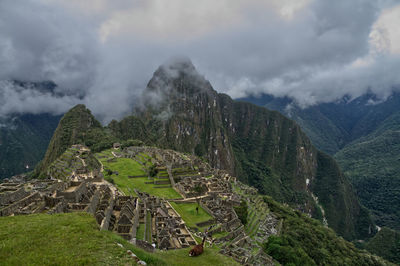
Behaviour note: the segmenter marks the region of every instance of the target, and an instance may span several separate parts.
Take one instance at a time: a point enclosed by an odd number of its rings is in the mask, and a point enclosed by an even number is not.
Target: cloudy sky
[[[105,122],[129,112],[157,67],[171,57],[185,55],[191,59],[200,73],[206,76],[217,91],[227,93],[236,99],[250,94],[271,93],[278,96],[291,96],[304,106],[312,104],[337,100],[346,94],[355,97],[370,90],[382,97],[388,96],[395,87],[400,85],[400,2],[393,0],[204,0],[27,0],[0,0],[0,91],[0,115],[28,112],[33,113],[47,112],[62,113],[76,103],[84,103]],[[6,81],[15,79],[29,81],[53,80],[59,85],[55,94],[20,88]]]

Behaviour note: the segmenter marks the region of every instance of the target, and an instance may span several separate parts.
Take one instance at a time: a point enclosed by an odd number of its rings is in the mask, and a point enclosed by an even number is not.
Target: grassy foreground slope
[[[96,222],[91,215],[84,213],[70,213],[53,215],[42,214],[8,217],[0,217],[0,265],[132,265],[136,262],[127,255],[127,249],[132,250],[138,257],[149,265],[238,265],[235,261],[218,253],[217,249],[206,248],[201,256],[193,258],[188,256],[189,249],[183,249],[164,252],[160,251],[153,253],[148,253],[132,245],[117,235],[108,231],[99,231]],[[123,248],[119,247],[117,243],[123,244]]]
[[[122,264],[132,262],[132,260],[127,256],[126,251],[117,246],[116,243],[122,241],[119,237],[108,232],[102,232],[98,230],[98,227],[93,217],[88,214],[81,213],[49,215],[45,214],[8,217],[0,217],[0,264],[5,265],[61,265],[114,264]]]

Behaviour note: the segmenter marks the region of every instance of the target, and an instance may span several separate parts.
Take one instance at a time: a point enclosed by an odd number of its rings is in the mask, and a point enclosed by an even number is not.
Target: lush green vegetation
[[[400,230],[400,129],[400,112],[382,123],[382,126],[366,137],[362,138],[347,146],[336,155],[337,160],[342,167],[346,175],[350,178],[356,189],[362,203],[372,211],[376,223],[381,226],[388,226],[395,229]]]
[[[0,217],[0,265],[131,265],[135,262],[128,256],[126,250],[130,250],[149,265],[173,265],[182,266],[191,265],[195,266],[212,265],[238,265],[233,259],[219,254],[217,247],[207,248],[200,257],[188,257],[189,248],[169,251],[158,251],[154,253],[149,253],[129,243],[114,233],[107,231],[99,231],[93,216],[85,213],[71,213],[50,215],[45,214],[9,217]],[[123,248],[119,247],[117,243],[123,244]]]
[[[142,120],[134,116],[127,116],[118,122],[115,120],[111,121],[108,127],[111,131],[113,135],[119,139],[127,141],[130,140],[140,140],[147,144],[149,144],[150,135],[145,126]]]
[[[269,238],[265,245],[265,251],[281,263],[287,265],[378,265],[386,263],[380,258],[371,256],[368,252],[359,250],[351,243],[337,236],[333,230],[323,226],[319,221],[309,218],[305,215],[297,211],[294,211],[274,201],[269,197],[264,197],[265,201],[268,205],[273,213],[283,220],[283,223],[280,235]]]
[[[171,187],[167,187],[157,188],[152,184],[146,184],[146,182],[150,182],[149,178],[145,177],[129,178],[129,176],[148,176],[142,165],[138,162],[132,159],[124,158],[115,158],[115,161],[107,162],[108,159],[114,157],[111,153],[112,150],[106,150],[96,155],[102,163],[105,169],[109,169],[113,174],[109,175],[107,170],[104,172],[106,180],[112,179],[115,185],[120,189],[127,195],[136,195],[134,189],[154,195],[160,197],[168,199],[172,199],[181,198],[181,195],[177,192]],[[103,156],[111,156],[106,158],[100,158]],[[115,173],[118,172],[118,175]]]
[[[144,240],[144,235],[145,225],[141,223],[140,223],[137,230],[136,234],[136,238],[142,240]]]
[[[212,219],[212,216],[206,212],[203,208],[196,203],[177,203],[171,202],[172,207],[176,210],[185,222],[188,227],[201,229],[203,228],[198,228],[197,223],[203,222]],[[196,209],[198,206],[198,214],[196,210]]]
[[[388,260],[397,264],[400,264],[400,232],[390,229],[386,227],[383,227],[365,246],[366,249],[372,253],[380,256]]]
[[[88,109],[83,105],[77,105],[68,112],[62,117],[52,138],[44,158],[36,168],[33,176],[36,177],[38,176],[45,177],[47,168],[53,162],[73,144],[83,144],[89,147],[94,152],[111,147],[113,142],[116,142],[116,139],[105,131],[100,123],[94,117]]]
[[[234,209],[239,218],[242,223],[242,224],[246,225],[247,224],[248,214],[248,207],[246,201],[242,200],[239,206],[234,206]]]
[[[315,182],[312,184],[312,188],[315,194],[324,208],[330,210],[325,212],[330,227],[335,229],[339,234],[349,240],[354,239],[365,239],[373,236],[375,230],[368,211],[363,207],[353,203],[358,202],[356,195],[353,193],[352,188],[348,181],[341,172],[336,162],[329,156],[321,152],[318,152],[318,165]],[[353,208],[352,212],[355,217],[342,217],[339,212],[350,212],[349,208]],[[335,197],[332,197],[332,192],[334,192]],[[359,208],[354,208],[355,205]],[[372,230],[369,229],[371,225]]]
[[[363,212],[355,193],[351,188],[349,181],[344,177],[335,161],[328,155],[316,150],[305,135],[295,123],[285,118],[278,113],[265,110],[260,110],[255,106],[244,103],[237,103],[235,113],[250,112],[251,116],[236,115],[241,117],[233,137],[233,149],[237,161],[236,168],[240,180],[257,188],[260,192],[271,196],[276,200],[296,206],[306,204],[313,207],[312,213],[317,218],[321,218],[321,212],[309,194],[304,190],[305,184],[305,175],[312,176],[316,174],[310,170],[315,169],[317,174],[310,187],[312,192],[320,198],[320,202],[323,207],[330,227],[347,239],[364,238],[369,237],[368,230],[372,222],[367,212]],[[315,163],[311,159],[310,154],[314,155]],[[301,170],[303,175],[298,175]],[[303,160],[299,158],[303,155]]]
[[[121,148],[124,148],[134,146],[140,146],[144,145],[143,141],[135,139],[129,139],[125,141],[122,141],[121,144]]]
[[[260,98],[248,98],[244,100],[275,110],[287,115],[298,123],[316,146],[329,154],[336,154],[335,157],[346,175],[351,181],[361,201],[372,212],[375,222],[382,226],[388,226],[400,230],[400,196],[399,192],[400,184],[400,144],[399,140],[400,120],[400,93],[395,93],[383,101],[370,93],[351,100],[347,97],[340,101],[333,103],[325,103],[305,108],[296,107],[292,100],[285,98],[277,98],[267,95]],[[291,103],[290,112],[285,108]]]
[[[53,116],[48,114],[32,115],[27,114],[20,116],[15,116],[9,119],[4,119],[0,118],[0,171],[0,179],[23,173],[28,171],[32,171],[36,165],[43,157],[49,142],[60,119],[60,116]],[[26,168],[27,164],[30,168]]]

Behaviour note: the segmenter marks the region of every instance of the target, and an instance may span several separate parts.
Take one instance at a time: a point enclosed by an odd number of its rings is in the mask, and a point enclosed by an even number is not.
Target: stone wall
[[[20,187],[20,188],[13,192],[5,192],[1,194],[0,195],[0,206],[2,206],[10,204],[10,203],[18,201],[28,196],[30,192],[26,192],[24,188],[25,187]]]
[[[57,190],[60,191],[62,191],[66,189],[67,187],[67,183],[63,182],[56,182],[50,186],[47,190],[48,192],[52,193]]]
[[[106,210],[105,212],[105,216],[100,226],[100,230],[108,230],[109,226],[110,218],[112,214],[114,206],[114,199],[111,199],[110,202],[109,206]]]
[[[100,191],[98,190],[96,190],[93,196],[92,196],[90,204],[88,206],[85,211],[94,215],[97,209],[97,206],[99,202],[100,198]]]
[[[26,197],[21,200],[14,203],[0,210],[0,216],[7,216],[12,214],[16,212],[21,208],[25,207],[34,201],[40,199],[40,194],[37,192],[34,193]]]
[[[65,191],[57,193],[59,196],[63,196],[68,202],[79,202],[79,200],[82,194],[86,194],[87,192],[87,190],[86,183],[82,182],[80,184],[76,182],[71,182],[71,185],[78,185],[74,191]]]
[[[66,211],[67,207],[67,203],[63,200],[58,203],[57,204],[53,209],[48,212],[49,214],[60,213],[64,213]]]
[[[137,229],[139,225],[140,209],[140,205],[138,201],[140,200],[136,199],[136,208],[134,212],[134,218],[132,228],[132,237],[134,238],[136,237]]]
[[[133,240],[134,244],[148,252],[154,252],[155,248],[149,243],[146,243],[148,242],[142,240],[136,239],[134,242]]]

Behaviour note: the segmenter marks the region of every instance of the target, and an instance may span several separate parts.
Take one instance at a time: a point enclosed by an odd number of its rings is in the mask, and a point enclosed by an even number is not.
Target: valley
[[[248,97],[240,100],[266,107],[272,110],[276,110],[294,120],[298,123],[316,147],[329,154],[333,155],[345,175],[351,182],[362,204],[370,210],[375,223],[381,227],[386,226],[398,230],[400,229],[400,219],[399,212],[400,200],[399,193],[400,185],[399,140],[400,118],[400,94],[394,89],[393,93],[385,99],[381,99],[376,95],[370,93],[354,98],[347,96],[330,103],[322,103],[302,108],[292,99],[275,97],[271,95],[263,95],[259,97]]]

